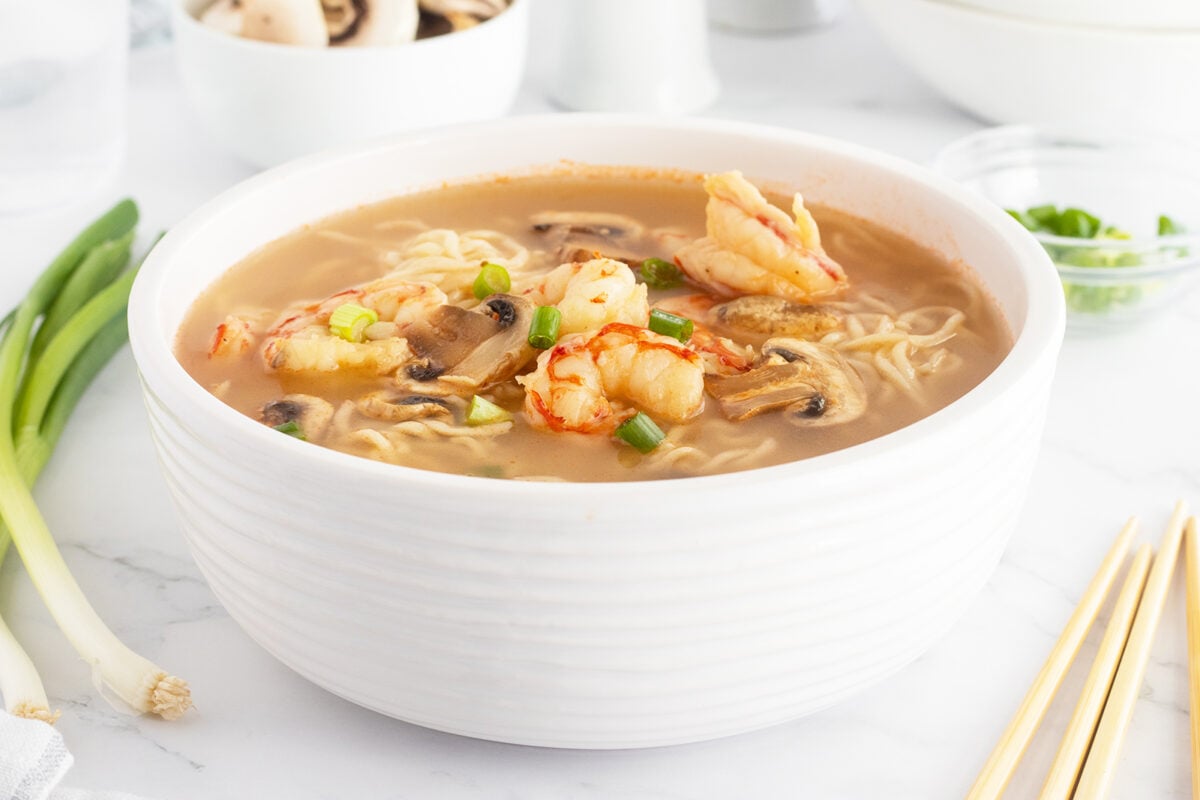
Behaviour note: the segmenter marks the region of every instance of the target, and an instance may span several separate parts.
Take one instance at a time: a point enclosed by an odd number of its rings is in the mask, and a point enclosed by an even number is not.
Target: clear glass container
[[[1065,236],[1043,231],[1032,232],[1055,262],[1064,288],[1069,326],[1076,330],[1115,330],[1156,317],[1168,306],[1181,300],[1200,282],[1200,148],[1187,141],[1067,136],[1023,126],[1007,126],[974,133],[947,146],[935,159],[934,168],[1010,210],[1022,212],[1042,206],[1082,209],[1100,220],[1098,237]],[[1159,216],[1167,216],[1182,233],[1159,235]]]
[[[127,58],[129,42],[129,0],[0,0],[0,214],[21,212],[59,204],[97,190],[115,175],[125,149]]]

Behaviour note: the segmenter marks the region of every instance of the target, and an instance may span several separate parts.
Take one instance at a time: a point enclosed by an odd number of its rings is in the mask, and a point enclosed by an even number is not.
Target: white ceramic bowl
[[[515,99],[524,72],[530,0],[514,0],[510,8],[493,19],[468,30],[399,45],[317,48],[246,40],[202,25],[195,17],[211,0],[171,0],[178,61],[183,84],[202,122],[223,146],[252,165],[269,166],[326,148],[402,131],[498,117],[506,113]]]
[[[1200,104],[1195,102],[1195,87],[1200,78],[1200,30],[1147,30],[1070,26],[1018,18],[932,0],[858,0],[862,9],[898,57],[950,101],[988,120],[1004,123],[1028,123],[1071,133],[1200,134]]]
[[[1130,28],[1164,30],[1191,28],[1200,28],[1200,3],[1190,0],[937,0],[943,2],[1033,20],[1085,27]]]
[[[950,181],[893,157],[797,132],[697,120],[563,115],[512,119],[382,142],[305,159],[259,176],[224,194],[172,229],[141,270],[130,303],[131,338],[158,451],[190,546],[214,593],[250,635],[298,673],[356,703],[420,725],[482,738],[537,745],[602,748],[660,745],[723,736],[802,716],[857,693],[915,659],[954,623],[990,576],[1017,519],[1035,459],[1065,315],[1057,277],[1040,245],[995,205]],[[975,267],[1016,333],[1014,349],[991,376],[963,398],[925,420],[874,441],[802,462],[714,477],[607,484],[553,484],[502,481],[427,472],[373,462],[283,437],[215,400],[181,369],[170,347],[191,301],[228,267],[269,240],[335,211],[451,180],[560,161],[709,170],[733,169],[799,186],[811,200],[875,218]]]

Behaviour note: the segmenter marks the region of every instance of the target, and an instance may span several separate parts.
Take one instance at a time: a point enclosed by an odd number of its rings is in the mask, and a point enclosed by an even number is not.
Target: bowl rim
[[[436,58],[441,54],[429,51],[439,48],[461,45],[472,46],[479,36],[490,34],[500,20],[508,18],[516,7],[520,6],[520,17],[526,14],[530,0],[510,0],[510,6],[499,14],[465,30],[394,44],[375,44],[348,46],[318,46],[270,42],[246,38],[221,31],[202,23],[188,8],[195,0],[170,0],[170,12],[173,32],[178,32],[183,25],[191,35],[201,36],[225,46],[241,48],[249,52],[272,53],[284,58],[309,56],[320,54],[328,58],[348,60],[370,54],[393,52],[411,52]],[[203,0],[206,7],[217,0]]]
[[[947,163],[974,148],[1007,141],[1013,143],[1003,152],[1016,153],[1052,148],[1056,142],[1066,147],[1090,148],[1119,147],[1159,152],[1164,148],[1189,152],[1200,165],[1200,147],[1190,138],[1166,134],[1153,136],[1123,132],[1082,135],[1076,131],[1060,130],[1054,127],[1025,124],[1007,124],[982,128],[955,139],[942,147],[931,161],[934,170],[956,181],[964,180]],[[1190,249],[1193,254],[1168,263],[1122,266],[1103,271],[1122,276],[1121,282],[1168,277],[1200,267],[1200,231],[1154,236],[1143,235],[1120,239],[1070,237],[1038,231],[1027,232],[1045,247],[1066,247],[1120,252],[1165,250],[1171,248]],[[1051,258],[1056,270],[1079,281],[1094,277],[1099,268],[1063,263]],[[999,208],[1003,208],[988,196],[979,194]],[[1038,143],[1049,143],[1041,148]],[[1037,161],[1031,163],[1036,169]]]
[[[981,195],[919,164],[856,144],[804,132],[756,124],[691,117],[674,118],[650,115],[573,113],[520,116],[400,134],[336,148],[281,164],[239,183],[209,200],[172,228],[147,256],[131,291],[128,310],[131,347],[147,397],[156,396],[175,412],[177,401],[217,429],[228,428],[257,452],[270,451],[284,459],[307,463],[326,474],[352,475],[365,481],[402,482],[412,487],[470,492],[476,503],[553,496],[558,500],[611,498],[656,500],[717,487],[738,487],[766,481],[817,478],[831,470],[852,467],[862,459],[883,458],[924,443],[931,434],[951,434],[987,406],[1020,389],[1042,365],[1052,370],[1065,330],[1065,303],[1058,276],[1044,250],[1019,223]],[[678,478],[601,482],[551,482],[496,479],[448,473],[386,463],[281,436],[220,401],[201,386],[183,368],[173,353],[174,339],[158,335],[164,326],[157,301],[178,252],[187,248],[198,231],[227,207],[251,199],[261,188],[313,172],[327,171],[339,162],[436,140],[440,133],[473,136],[486,135],[498,142],[536,128],[566,135],[582,130],[650,129],[679,134],[714,133],[826,151],[928,186],[991,226],[1011,248],[1016,270],[1025,281],[1024,324],[1014,335],[1012,348],[991,373],[957,400],[912,424],[859,444],[806,459],[735,472]]]
[[[1183,41],[1200,37],[1200,26],[1146,25],[1128,26],[1098,23],[1078,23],[1033,17],[1015,13],[1007,13],[994,9],[980,7],[961,0],[907,0],[911,5],[931,7],[950,15],[956,14],[966,17],[980,17],[982,22],[1053,33],[1075,35],[1103,40],[1112,39],[1117,43],[1148,39],[1160,41],[1168,40]],[[898,3],[903,0],[861,0],[866,3]]]

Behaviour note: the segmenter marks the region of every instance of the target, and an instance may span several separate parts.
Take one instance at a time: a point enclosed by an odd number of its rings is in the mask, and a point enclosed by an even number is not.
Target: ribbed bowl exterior
[[[564,747],[611,748],[663,745],[723,736],[802,716],[864,689],[913,660],[953,624],[988,579],[1016,522],[1036,456],[1062,323],[1060,301],[1015,310],[1018,364],[1003,364],[989,389],[892,436],[802,463],[707,478],[620,484],[534,484],[447,476],[375,464],[276,435],[270,436],[168,370],[153,332],[134,335],[153,435],[190,548],[217,597],[249,634],[291,668],[334,693],[391,716],[441,730],[500,741]],[[135,293],[134,322],[171,282],[166,260]],[[1038,252],[1014,234],[1012,259]],[[165,334],[179,323],[171,312],[157,323]],[[1021,344],[1028,329],[1042,341]]]

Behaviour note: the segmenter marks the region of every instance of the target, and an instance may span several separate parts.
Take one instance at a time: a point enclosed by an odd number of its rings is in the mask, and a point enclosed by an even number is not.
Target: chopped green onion
[[[617,427],[614,435],[644,454],[648,453],[656,448],[665,437],[664,433],[652,419],[640,411]]]
[[[1157,223],[1158,236],[1178,235],[1185,232],[1185,229],[1168,216],[1164,215],[1159,215]]]
[[[307,441],[307,437],[298,423],[294,419],[272,427],[273,429],[280,432],[293,437],[302,441]]]
[[[1030,207],[1025,213],[1041,227],[1054,227],[1059,216],[1059,213],[1056,206],[1052,204]]]
[[[509,273],[503,266],[486,261],[482,266],[473,284],[473,293],[476,298],[481,300],[493,294],[509,292],[511,288],[511,279]]]
[[[1025,211],[1010,209],[1005,209],[1005,211],[1029,231],[1034,232],[1041,230],[1042,227],[1040,223]]]
[[[671,289],[682,285],[683,280],[681,271],[675,264],[658,258],[647,258],[641,262],[639,272],[642,279],[649,287],[656,289]]]
[[[513,415],[505,409],[478,395],[473,395],[468,406],[465,419],[466,425],[474,427],[505,422],[513,419]]]
[[[333,334],[351,342],[363,342],[366,328],[378,321],[378,315],[374,310],[352,303],[346,303],[334,310],[329,319],[329,328]]]
[[[539,306],[534,313],[528,336],[528,343],[534,348],[544,350],[553,347],[558,338],[562,314],[555,306]]]
[[[658,309],[651,309],[649,317],[649,329],[653,332],[672,337],[678,340],[682,343],[686,343],[692,336],[694,329],[693,320]]]
[[[1100,220],[1095,216],[1081,209],[1075,208],[1067,208],[1059,216],[1054,227],[1054,232],[1060,236],[1079,238],[1094,238],[1100,229]]]

